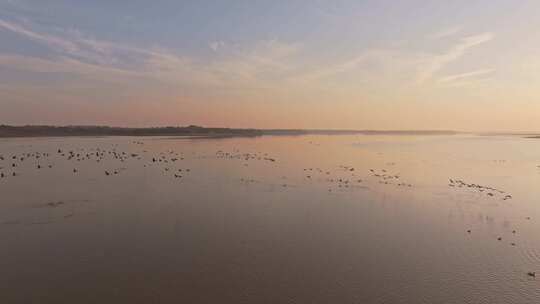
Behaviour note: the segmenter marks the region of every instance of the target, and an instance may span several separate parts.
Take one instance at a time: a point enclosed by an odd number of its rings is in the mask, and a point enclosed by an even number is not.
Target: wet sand
[[[540,204],[540,142],[514,136],[365,136],[351,135],[329,136],[312,135],[241,138],[181,138],[173,141],[168,137],[36,138],[0,139],[0,237],[3,243],[0,252],[0,303],[11,303],[534,303],[540,300],[540,282],[530,273],[540,271]]]

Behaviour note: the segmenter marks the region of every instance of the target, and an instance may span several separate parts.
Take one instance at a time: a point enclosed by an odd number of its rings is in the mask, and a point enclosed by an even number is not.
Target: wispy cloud
[[[426,58],[422,64],[420,71],[417,77],[417,83],[421,84],[431,79],[434,75],[436,73],[452,62],[462,57],[469,49],[487,42],[494,38],[494,34],[490,33],[485,33],[477,35],[469,36],[461,39],[459,43],[455,45],[446,52],[439,55],[431,55]]]
[[[436,39],[441,39],[451,37],[456,35],[461,32],[462,32],[463,28],[463,26],[454,26],[452,27],[446,28],[439,31],[429,36],[429,38]]]
[[[48,47],[53,54],[61,56],[65,56],[89,63],[98,64],[111,64],[119,61],[114,57],[115,53],[124,52],[133,52],[141,54],[147,53],[146,51],[109,42],[101,41],[85,37],[80,32],[73,30],[63,30],[63,36],[45,33],[31,28],[31,24],[20,24],[0,19],[0,30],[10,31],[37,43]]]
[[[0,54],[0,66],[7,66],[18,70],[42,73],[67,73],[76,74],[102,80],[119,80],[128,77],[144,77],[144,74],[133,71],[106,66],[95,65],[86,63],[66,57],[60,57],[53,60],[39,58],[19,55],[14,55]]]
[[[259,41],[247,46],[236,45],[225,41],[215,41],[208,44],[215,54],[209,57],[187,56],[162,47],[140,47],[92,38],[76,30],[50,29],[30,23],[18,23],[0,19],[0,30],[9,31],[50,49],[49,54],[38,57],[23,56],[18,54],[0,54],[0,66],[32,72],[46,72],[69,73],[96,80],[117,83],[143,79],[180,88],[187,87],[224,89],[271,88],[285,92],[306,89],[337,89],[346,87],[353,91],[359,89],[359,83],[375,83],[374,87],[422,84],[432,80],[437,73],[449,64],[465,55],[468,50],[493,39],[494,34],[486,33],[462,38],[442,54],[429,54],[397,48],[366,49],[344,58],[330,58],[324,62],[313,56],[313,50],[300,43],[287,43],[277,40]],[[489,74],[489,69],[449,76],[439,79],[439,83],[448,84]],[[437,34],[436,38],[459,34],[461,28],[457,27]]]
[[[355,57],[341,62],[327,64],[321,67],[317,67],[314,69],[309,69],[300,74],[293,77],[293,80],[305,83],[308,83],[314,81],[323,80],[326,78],[332,77],[338,74],[346,72],[354,69],[358,67],[369,60],[374,54],[373,52],[363,52]]]
[[[10,22],[0,19],[0,28],[21,35],[39,43],[43,43],[54,49],[60,49],[72,53],[79,51],[79,47],[74,43],[64,39],[54,36],[45,34],[41,34],[34,31],[28,29],[21,25]]]
[[[211,60],[200,60],[196,58],[180,55],[164,48],[154,47],[143,48],[90,38],[75,30],[57,31],[59,35],[47,34],[32,28],[30,24],[20,24],[0,19],[0,30],[10,31],[37,43],[46,46],[50,49],[50,55],[42,57],[31,57],[14,54],[0,54],[0,64],[15,69],[38,72],[52,72],[71,73],[102,80],[119,81],[115,78],[142,77],[171,84],[184,85],[231,87],[250,85],[254,86],[269,85],[263,81],[268,77],[277,77],[290,67],[284,59],[296,53],[298,45],[285,43],[275,40],[261,41],[247,49],[229,45],[222,41],[210,43],[210,47],[217,52],[223,50],[222,57]]]
[[[467,80],[473,79],[484,78],[487,76],[491,75],[496,71],[493,69],[483,69],[474,71],[451,75],[444,77],[440,79],[439,80],[440,83],[449,83]]]
[[[210,43],[209,42],[209,47],[215,52],[217,52],[219,49],[224,47],[225,46],[225,42],[223,41],[214,41]]]

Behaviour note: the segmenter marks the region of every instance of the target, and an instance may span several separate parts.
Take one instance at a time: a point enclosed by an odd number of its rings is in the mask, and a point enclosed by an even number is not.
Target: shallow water
[[[6,176],[0,179],[0,303],[536,303],[540,301],[540,280],[526,275],[530,271],[540,271],[540,140],[512,137],[450,136],[319,136],[267,137],[251,138],[201,139],[108,137],[97,138],[0,139],[0,171]],[[485,188],[460,186],[449,179],[480,185]]]

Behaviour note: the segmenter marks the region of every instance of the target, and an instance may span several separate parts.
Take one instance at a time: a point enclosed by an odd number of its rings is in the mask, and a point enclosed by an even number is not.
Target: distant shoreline
[[[0,138],[31,137],[60,137],[109,136],[184,136],[209,138],[218,137],[252,137],[270,135],[350,135],[358,134],[359,135],[455,135],[461,132],[447,130],[321,130],[283,129],[251,129],[229,128],[210,128],[197,126],[175,127],[133,128],[98,126],[39,126],[35,125],[21,126],[16,126],[0,125]]]

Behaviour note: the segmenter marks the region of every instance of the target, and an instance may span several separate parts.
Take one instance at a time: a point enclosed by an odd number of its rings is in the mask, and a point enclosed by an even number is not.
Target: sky
[[[540,131],[540,1],[492,0],[443,1],[279,0],[266,1],[246,0],[183,1],[179,0],[0,0],[0,124],[108,125],[117,126],[173,126],[190,125],[253,128],[362,129],[447,129],[467,131]]]

